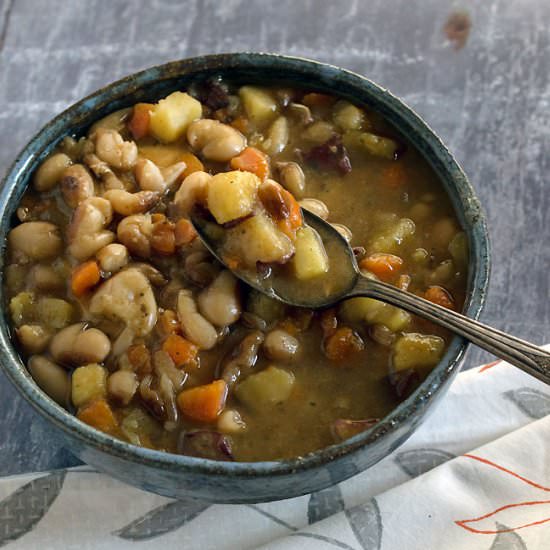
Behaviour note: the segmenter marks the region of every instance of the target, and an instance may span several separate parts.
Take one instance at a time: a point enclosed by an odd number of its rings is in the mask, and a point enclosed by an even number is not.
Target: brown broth
[[[422,295],[430,285],[440,285],[451,295],[457,310],[462,309],[466,283],[466,268],[451,253],[450,244],[461,230],[449,200],[435,174],[420,154],[377,115],[366,110],[362,131],[396,139],[399,144],[398,159],[381,158],[356,147],[348,148],[352,171],[344,175],[331,168],[321,168],[300,160],[302,153],[320,144],[305,137],[306,128],[280,101],[276,109],[289,123],[289,141],[282,152],[271,156],[271,167],[278,161],[298,161],[305,173],[306,183],[305,197],[319,199],[328,205],[330,223],[345,224],[353,233],[352,246],[365,248],[368,254],[385,234],[402,219],[413,219],[415,232],[388,251],[404,260],[400,274],[410,276],[408,291]],[[339,314],[339,326],[350,326],[365,347],[336,361],[326,355],[327,336],[322,334],[320,313],[314,313],[310,327],[304,329],[296,319],[296,311],[271,304],[270,308],[278,312],[273,319],[266,319],[264,333],[282,326],[298,340],[299,350],[291,361],[272,361],[261,347],[256,364],[241,376],[241,381],[273,364],[294,375],[294,383],[288,398],[277,403],[251,408],[241,402],[230,388],[225,408],[238,410],[247,429],[229,434],[235,459],[243,461],[269,460],[301,456],[336,442],[332,428],[335,420],[381,418],[391,411],[404,396],[397,395],[388,377],[396,369],[392,357],[395,343],[381,343],[372,338],[372,326],[384,323],[347,321]],[[12,300],[11,310],[15,326],[39,325],[54,333],[60,329],[49,326],[36,305],[43,296],[61,298],[73,306],[73,312],[66,324],[84,320],[101,329],[114,341],[121,327],[106,319],[93,319],[86,313],[91,294],[76,298],[69,288],[70,271],[79,263],[65,248],[58,257],[37,262],[11,247],[8,253],[5,283],[8,302],[24,292],[33,292],[34,299],[19,319],[15,314]],[[129,404],[122,406],[107,393],[106,398],[119,424],[113,434],[134,443],[171,452],[178,452],[178,439],[185,430],[217,430],[217,424],[200,422],[180,413],[176,426],[164,424],[165,419],[151,413],[139,396],[139,390]],[[200,366],[185,365],[181,368],[188,375],[183,390],[204,384],[220,377],[221,364],[250,330],[242,320],[230,326],[213,350],[199,352]],[[58,226],[60,233],[67,243],[67,228],[72,212],[63,199],[58,185],[42,194],[30,187],[22,200],[18,214],[21,221],[50,221]],[[190,289],[195,296],[202,290],[187,270],[186,259],[201,248],[196,243],[180,247],[173,255],[152,254],[150,258],[132,258],[140,262],[146,261],[160,271],[169,282]],[[184,137],[168,145],[161,145],[149,136],[137,141],[141,155],[163,166],[170,166],[191,150]],[[206,109],[203,115],[230,123],[244,119],[248,144],[260,147],[269,127],[249,120],[241,103],[234,108]],[[449,335],[443,330],[411,315],[405,325],[394,331],[393,339],[412,333],[441,336],[448,345]],[[35,264],[53,267],[63,283],[56,289],[40,289],[28,273]],[[345,131],[333,124],[333,100],[310,107],[315,121],[329,121],[338,135]],[[144,344],[152,354],[161,347],[166,336],[158,327],[147,335],[135,340],[133,344]],[[152,287],[160,311],[176,308],[175,297],[167,291],[167,284]],[[152,212],[163,213],[173,222],[177,221],[170,211],[175,188],[153,207]],[[59,149],[72,155],[74,162],[83,162],[82,143],[67,142]],[[243,310],[259,314],[249,290],[241,286]],[[342,262],[333,261],[328,280],[339,284],[344,278]],[[214,173],[229,170],[228,165],[201,158],[206,170]],[[326,282],[302,284],[303,293],[314,296]],[[120,369],[120,360],[108,357],[105,362],[108,374]],[[415,368],[419,383],[431,369],[420,364]],[[34,352],[25,343],[17,342],[26,361]],[[284,90],[297,103],[305,94],[299,90]],[[397,186],[391,181],[392,171],[396,165],[401,176]],[[275,87],[265,90],[274,98],[284,95]],[[109,228],[114,231],[122,216],[116,215]],[[129,433],[127,427],[129,417],[137,419]],[[220,269],[210,260],[205,260],[208,269]],[[131,139],[123,124],[120,130],[125,139]],[[70,377],[75,366],[64,365]],[[238,88],[229,86],[234,99]],[[399,284],[397,273],[390,283]],[[102,186],[95,177],[97,191]],[[41,353],[49,357],[47,346]],[[74,408],[69,399],[65,406]]]

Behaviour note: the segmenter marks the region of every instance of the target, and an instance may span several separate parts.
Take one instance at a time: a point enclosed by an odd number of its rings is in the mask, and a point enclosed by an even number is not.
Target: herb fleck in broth
[[[250,461],[298,457],[350,436],[388,413],[417,386],[443,355],[450,337],[445,331],[393,307],[360,297],[322,312],[288,308],[236,282],[204,249],[188,219],[196,204],[209,211],[221,239],[229,239],[226,259],[231,267],[257,270],[260,281],[269,270],[298,279],[304,293],[315,294],[326,280],[339,282],[340,261],[327,264],[311,235],[305,235],[298,204],[315,209],[331,223],[347,226],[360,268],[381,279],[460,311],[466,294],[467,242],[441,184],[422,156],[377,115],[327,95],[285,88],[239,87],[216,81],[185,93],[175,93],[156,104],[141,104],[100,121],[81,139],[67,138],[39,169],[17,212],[20,224],[9,233],[5,285],[17,343],[33,377],[44,391],[92,426],[137,445],[215,459]]]

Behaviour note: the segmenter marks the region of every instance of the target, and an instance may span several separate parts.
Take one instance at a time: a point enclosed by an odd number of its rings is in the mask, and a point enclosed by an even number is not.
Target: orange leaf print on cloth
[[[476,518],[455,521],[456,524],[471,532],[481,534],[492,534],[515,531],[529,527],[543,524],[550,521],[550,500],[538,501],[524,502],[506,505],[484,515]],[[534,520],[527,523],[523,523],[502,529],[495,525],[496,520],[508,522],[508,525],[513,525],[515,520],[517,521],[517,512],[520,507],[522,512],[529,510],[529,514]],[[469,524],[475,524],[474,526]]]
[[[478,373],[482,373],[496,366],[503,361],[501,360],[497,360],[482,366],[482,367],[479,368]]]
[[[493,534],[510,532],[550,522],[550,499],[534,499],[526,501],[506,504],[477,517],[454,521],[457,525],[470,532],[480,534]],[[471,454],[465,454],[464,458],[472,459],[515,478],[539,491],[550,492],[550,487],[546,487],[490,460]]]

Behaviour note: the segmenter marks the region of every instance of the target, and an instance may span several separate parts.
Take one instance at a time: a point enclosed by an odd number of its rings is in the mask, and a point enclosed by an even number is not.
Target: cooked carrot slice
[[[175,246],[184,246],[192,242],[197,236],[197,232],[192,223],[188,219],[182,218],[176,222],[175,227]]]
[[[172,359],[177,367],[180,367],[186,364],[195,363],[198,352],[198,348],[188,340],[176,334],[170,334],[163,343],[162,348]]]
[[[334,104],[336,100],[333,96],[315,92],[305,94],[302,100],[302,103],[310,107],[316,106],[321,107],[329,107]]]
[[[185,162],[186,167],[183,173],[183,178],[184,178],[195,172],[204,170],[204,165],[197,156],[189,152],[184,152],[181,157],[181,161]]]
[[[424,295],[425,299],[426,299],[434,303],[449,309],[454,309],[455,307],[454,300],[451,294],[447,290],[440,286],[435,285],[427,288],[427,289]]]
[[[381,281],[388,281],[392,279],[402,267],[404,261],[400,257],[395,255],[382,253],[375,253],[361,260],[359,264],[360,268],[369,271],[378,277]]]
[[[99,430],[108,433],[114,433],[118,427],[117,421],[111,408],[105,399],[98,399],[80,408],[77,413],[77,418],[82,421]]]
[[[216,380],[211,383],[182,391],[177,398],[178,406],[183,414],[195,420],[203,422],[214,422],[225,406],[225,402],[227,397],[227,386],[224,380]]]
[[[140,139],[148,135],[150,124],[150,112],[153,107],[153,104],[143,103],[138,103],[133,107],[132,115],[128,123],[128,128],[135,140]]]
[[[101,278],[99,267],[96,261],[91,260],[77,266],[73,271],[71,278],[71,290],[75,296],[80,297],[99,282]]]
[[[345,359],[364,348],[364,344],[360,337],[349,327],[341,327],[336,329],[334,333],[324,341],[324,351],[326,356],[332,361],[338,362]]]
[[[259,179],[263,181],[269,176],[269,161],[267,155],[261,151],[253,147],[247,147],[237,156],[231,159],[230,165],[234,170],[238,170],[251,172],[258,176]]]

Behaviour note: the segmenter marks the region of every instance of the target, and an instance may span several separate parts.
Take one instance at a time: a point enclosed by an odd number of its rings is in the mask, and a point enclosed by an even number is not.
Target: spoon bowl
[[[323,276],[305,281],[301,281],[276,270],[269,270],[268,277],[251,270],[233,269],[234,275],[251,287],[290,306],[318,309],[328,307],[337,303],[350,294],[356,286],[361,275],[352,248],[344,237],[329,223],[306,209],[302,209],[304,221],[319,234],[329,258],[329,270]],[[191,220],[204,245],[219,262],[227,266],[220,251],[223,244],[223,237],[220,233],[219,228],[205,212],[196,208],[191,215]]]

